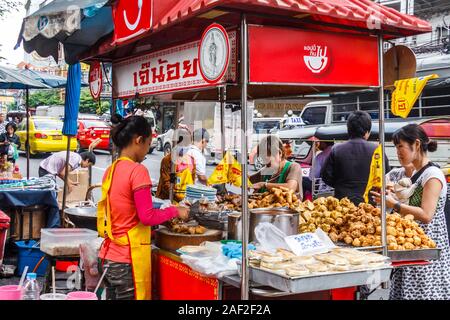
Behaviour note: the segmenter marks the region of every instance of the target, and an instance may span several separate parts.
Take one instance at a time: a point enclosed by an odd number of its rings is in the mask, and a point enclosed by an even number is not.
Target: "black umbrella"
[[[39,81],[29,77],[19,71],[21,70],[7,68],[0,66],[0,89],[16,89],[20,90],[33,89],[46,89],[51,88],[47,85]]]
[[[61,76],[55,75],[50,74],[34,70],[28,69],[22,69],[18,71],[24,75],[28,77],[43,83],[52,88],[65,88],[66,86],[67,78]],[[89,86],[89,84],[83,81],[82,81],[80,85],[84,87]]]

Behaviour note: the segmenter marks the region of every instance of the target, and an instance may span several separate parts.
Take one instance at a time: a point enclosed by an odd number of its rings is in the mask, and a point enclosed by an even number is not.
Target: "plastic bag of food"
[[[262,222],[257,225],[255,229],[255,233],[256,239],[259,245],[257,246],[258,250],[265,251],[273,253],[280,248],[285,249],[289,249],[284,239],[287,235],[281,230],[272,224],[268,222]]]
[[[98,256],[99,252],[103,239],[98,237],[96,240],[83,242],[80,246],[80,258],[82,269],[84,271],[86,291],[93,291],[96,287],[100,278],[98,266]]]

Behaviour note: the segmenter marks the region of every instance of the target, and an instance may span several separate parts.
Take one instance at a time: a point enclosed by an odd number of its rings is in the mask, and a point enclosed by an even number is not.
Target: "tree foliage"
[[[59,90],[55,89],[53,90],[41,90],[33,92],[29,97],[29,103],[30,107],[44,106],[59,105],[63,105],[64,103],[61,97]]]
[[[20,5],[24,4],[22,0],[1,0],[0,3],[0,19],[4,18],[6,14],[12,11],[16,11]]]
[[[30,102],[30,107],[34,107],[46,105],[50,106],[53,105],[64,105],[63,97],[59,89],[55,89],[53,90],[40,90],[30,94],[29,100]],[[83,88],[81,91],[80,98],[79,113],[99,114],[100,115],[106,112],[110,107],[110,101],[102,101],[99,105],[99,102],[93,99],[88,88]]]

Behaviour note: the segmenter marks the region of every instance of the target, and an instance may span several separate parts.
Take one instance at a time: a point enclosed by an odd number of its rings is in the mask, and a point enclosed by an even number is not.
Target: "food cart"
[[[201,101],[240,102],[242,126],[241,135],[242,146],[241,153],[242,176],[247,178],[248,168],[246,157],[249,148],[245,142],[247,129],[247,101],[251,99],[293,97],[325,92],[348,91],[364,88],[378,88],[380,95],[380,142],[384,149],[384,134],[383,51],[384,41],[431,31],[431,26],[427,22],[398,12],[367,0],[359,1],[347,0],[331,1],[327,0],[281,1],[193,0],[173,1],[142,1],[138,7],[134,1],[120,1],[115,4],[113,15],[115,25],[114,36],[98,44],[80,58],[85,61],[107,61],[113,63],[113,94],[115,99],[126,99],[148,96],[157,96],[162,99],[178,101]],[[178,261],[176,256],[161,251],[156,259],[159,269],[154,273],[160,282],[169,281],[174,275],[173,270],[178,270],[180,276],[176,277],[185,289],[189,284],[189,291],[184,291],[183,299],[194,298],[191,291],[210,292],[209,298],[219,298],[219,281],[207,279],[194,272]],[[249,278],[260,279],[249,267],[247,247],[249,236],[247,179],[242,178],[242,254],[241,276],[234,282],[241,287],[241,299],[249,299]],[[383,236],[383,253],[387,254],[385,198],[381,205]],[[333,281],[343,281],[336,288],[362,284],[351,277],[348,282],[342,277],[334,277]],[[308,291],[326,290],[330,287],[320,288],[319,284],[330,280],[313,279]],[[292,285],[300,285],[290,292],[305,292],[306,287],[298,283],[288,282]],[[138,17],[132,24],[129,20],[130,16]],[[172,292],[178,288],[172,279]],[[160,286],[168,291],[168,282]]]

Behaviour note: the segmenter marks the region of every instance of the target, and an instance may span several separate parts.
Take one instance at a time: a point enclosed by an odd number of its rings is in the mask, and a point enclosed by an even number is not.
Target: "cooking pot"
[[[227,239],[230,240],[242,240],[242,226],[241,213],[236,211],[235,211],[228,213],[228,222],[227,229],[228,227],[227,235]]]
[[[298,234],[299,218],[299,213],[293,210],[286,208],[260,208],[256,209],[250,209],[250,219],[249,242],[256,241],[255,229],[258,224],[262,222],[268,222],[272,224],[282,231],[288,236]]]
[[[97,231],[97,207],[92,204],[93,203],[87,202],[81,202],[79,206],[72,208],[66,208],[64,211],[70,221],[74,224],[76,228],[85,228]]]

